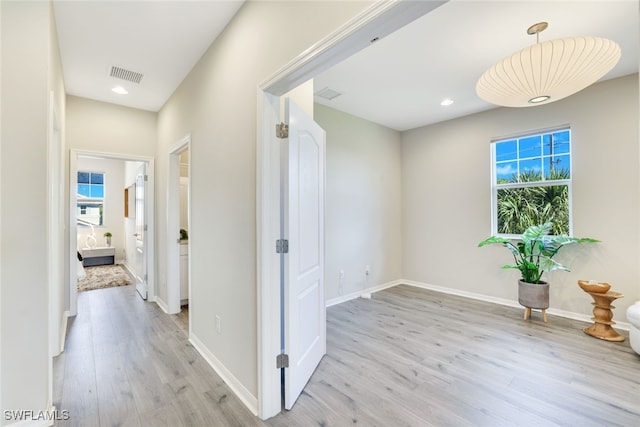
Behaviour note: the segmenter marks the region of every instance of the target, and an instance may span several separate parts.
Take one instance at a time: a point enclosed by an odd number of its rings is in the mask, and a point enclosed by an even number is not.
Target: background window
[[[91,226],[89,225],[99,226],[103,226],[104,190],[104,173],[78,171],[77,176],[77,222],[79,226]]]
[[[570,198],[571,190],[571,142],[569,127],[553,131],[496,141],[492,143],[492,163],[493,187],[492,191],[493,217],[493,234],[518,235],[531,225],[537,225],[550,221],[554,223],[553,235],[571,234]]]

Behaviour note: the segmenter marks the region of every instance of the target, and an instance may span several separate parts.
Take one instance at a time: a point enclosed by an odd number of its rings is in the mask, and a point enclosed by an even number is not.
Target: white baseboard
[[[163,300],[159,297],[156,296],[156,297],[154,302],[163,310],[165,314],[169,314],[168,304]]]
[[[517,301],[510,300],[496,297],[493,297],[481,294],[444,287],[428,284],[426,283],[403,279],[398,281],[399,283],[434,291],[452,295],[460,296],[481,301],[494,303],[496,304],[513,307],[521,307]]]
[[[494,297],[481,294],[428,284],[411,280],[399,279],[370,288],[357,291],[331,299],[326,301],[326,307],[328,307],[346,302],[361,297],[370,298],[373,293],[402,284],[438,292],[506,306],[518,308],[523,308],[517,301]],[[549,314],[584,322],[589,323],[593,323],[592,316],[553,308],[549,308],[546,312]],[[616,322],[615,328],[627,331],[630,331],[630,323],[624,322]]]
[[[567,311],[557,309],[549,308],[547,311],[548,314],[556,315],[556,316],[568,318],[574,320],[582,321],[588,323],[593,323],[593,319],[591,315],[586,315],[584,314]],[[615,321],[615,328],[627,331],[631,330],[630,329],[630,323],[625,322],[621,322]]]
[[[137,276],[132,268],[125,262],[121,263],[123,264],[120,264],[128,273],[131,277],[137,280]]]
[[[325,302],[326,307],[328,307],[346,302],[347,301],[362,297],[369,298],[371,297],[371,294],[400,284],[405,283],[400,280],[396,280],[369,288],[360,290],[334,298],[330,299]]]
[[[256,417],[258,413],[258,405],[257,398],[251,393],[246,388],[208,349],[192,332],[190,336],[189,340],[194,347],[229,387],[232,391],[240,400]]]
[[[522,308],[522,306],[516,301],[500,298],[449,288],[429,284],[410,280],[398,280],[396,284],[403,284],[434,291],[468,298],[497,304],[511,307]],[[549,314],[580,321],[588,323],[593,323],[591,316],[583,314],[552,308],[545,310]],[[616,328],[628,331],[631,325],[626,322],[616,322]]]
[[[68,323],[68,319],[70,316],[70,311],[64,311],[63,315],[62,316],[60,330],[60,352],[61,354],[64,350],[66,340],[66,336]]]

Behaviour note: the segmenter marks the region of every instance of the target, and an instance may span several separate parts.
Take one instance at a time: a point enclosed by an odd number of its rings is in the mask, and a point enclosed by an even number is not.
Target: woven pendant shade
[[[594,83],[612,69],[620,59],[621,51],[617,43],[607,39],[595,37],[573,37],[553,40],[535,44],[524,49],[499,62],[486,71],[477,82],[476,91],[479,97],[486,101],[496,105],[511,107],[526,107],[544,104],[556,101],[576,93]]]

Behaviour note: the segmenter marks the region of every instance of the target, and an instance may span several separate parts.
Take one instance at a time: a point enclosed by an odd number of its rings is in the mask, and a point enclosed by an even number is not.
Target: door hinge
[[[289,128],[287,124],[283,123],[278,123],[280,124],[276,124],[276,137],[282,139],[288,138],[289,130]]]
[[[145,174],[144,177],[144,181],[148,181],[148,175]]]
[[[288,240],[284,239],[280,239],[276,241],[276,252],[279,253],[288,253],[289,247]]]
[[[289,366],[289,359],[288,355],[283,353],[276,356],[276,368],[279,369],[284,368],[288,368]]]
[[[148,230],[148,226],[146,225],[144,225],[143,228],[144,231],[147,231]]]
[[[147,282],[148,280],[148,275],[146,274],[144,274],[144,281]]]

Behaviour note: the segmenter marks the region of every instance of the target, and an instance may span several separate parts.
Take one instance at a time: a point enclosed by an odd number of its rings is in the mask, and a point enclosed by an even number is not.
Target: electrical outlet
[[[215,315],[215,323],[216,329],[218,333],[221,333],[221,320],[219,315]]]
[[[338,293],[340,295],[344,294],[343,293],[343,289],[345,276],[345,273],[343,269],[341,269],[340,268],[339,273]]]
[[[339,272],[339,278],[340,280],[344,280],[345,278],[345,273],[343,269],[340,269]]]
[[[368,276],[370,275],[371,269],[369,265],[366,265],[365,270],[365,275]]]

